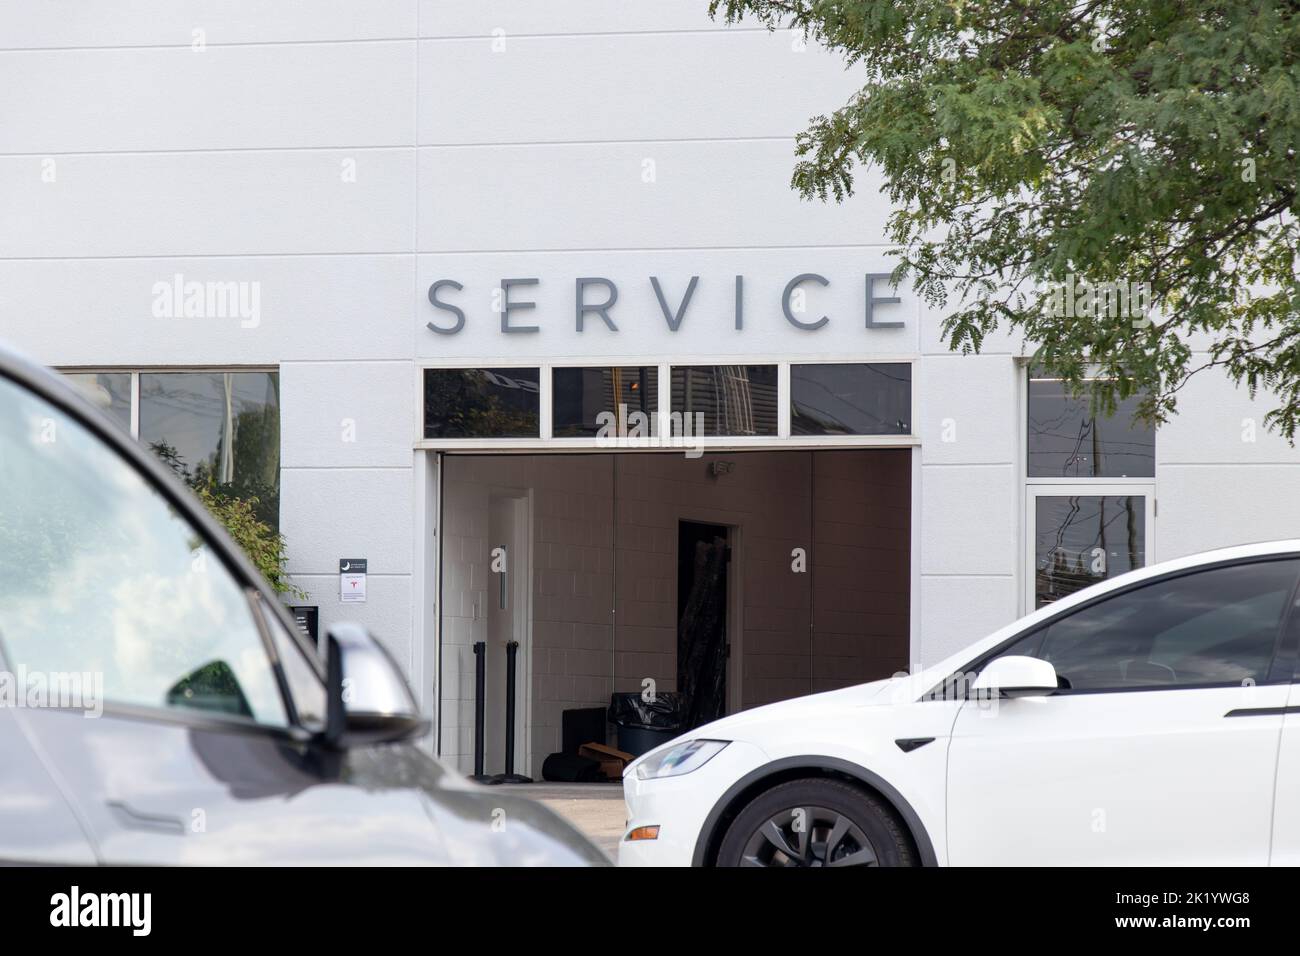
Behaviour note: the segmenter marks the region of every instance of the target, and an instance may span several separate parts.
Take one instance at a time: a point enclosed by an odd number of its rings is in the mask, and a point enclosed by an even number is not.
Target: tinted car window
[[[1272,657],[1282,612],[1300,570],[1300,561],[1286,560],[1213,568],[1158,582],[1102,600],[1054,622],[1005,649],[997,656],[1022,655],[1046,659],[1075,690],[1113,690],[1138,687],[1221,684],[1228,685],[1264,681]]]
[[[285,710],[269,659],[243,589],[194,529],[128,462],[68,416],[4,378],[0,378],[0,627],[0,649],[11,668],[26,668],[28,674],[87,674],[102,682],[103,700],[153,707],[209,711],[272,725],[286,724]]]
[[[299,722],[310,729],[317,730],[324,727],[327,714],[327,698],[323,681],[323,668],[319,658],[308,658],[308,653],[298,639],[286,629],[277,616],[259,597],[258,602],[261,615],[266,622],[294,704]]]

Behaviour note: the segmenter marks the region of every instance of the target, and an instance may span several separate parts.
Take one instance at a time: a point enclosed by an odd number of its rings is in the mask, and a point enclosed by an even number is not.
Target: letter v
[[[651,275],[650,279],[665,319],[670,331],[674,332],[678,331],[685,313],[697,284],[699,276],[697,275],[691,277],[688,287],[675,313],[670,310],[657,277]]]

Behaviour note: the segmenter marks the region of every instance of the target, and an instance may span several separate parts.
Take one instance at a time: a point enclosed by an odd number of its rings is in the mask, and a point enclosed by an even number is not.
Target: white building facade
[[[610,693],[676,689],[686,676],[681,624],[703,613],[689,601],[691,548],[725,538],[724,585],[700,598],[730,651],[703,648],[721,708],[734,709],[931,663],[1079,582],[1215,546],[1300,535],[1300,454],[1262,426],[1268,406],[1215,375],[1195,377],[1177,418],[1152,435],[1119,419],[1098,424],[1031,372],[1020,341],[998,335],[976,356],[951,355],[940,336],[941,312],[888,281],[887,202],[869,171],[844,205],[805,203],[790,189],[794,134],[850,96],[861,76],[796,35],[710,21],[704,0],[385,0],[288,4],[148,0],[128,6],[5,4],[0,15],[0,340],[77,378],[141,439],[179,455],[188,476],[259,493],[287,540],[290,571],[322,622],[359,618],[392,650],[437,726],[436,747],[467,770],[472,764],[474,644],[488,644],[488,764],[500,760],[502,645],[520,643],[516,767],[537,776],[544,755],[562,749],[563,712],[607,705]],[[591,416],[622,404],[647,411],[657,437],[594,435]],[[669,448],[657,426],[679,412],[706,416],[697,458]],[[341,601],[340,560],[366,559],[366,601]]]

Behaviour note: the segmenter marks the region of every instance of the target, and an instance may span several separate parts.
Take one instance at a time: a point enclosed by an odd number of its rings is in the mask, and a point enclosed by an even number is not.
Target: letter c
[[[795,317],[791,309],[790,301],[793,292],[796,287],[805,281],[815,281],[823,286],[829,286],[829,281],[823,276],[812,273],[804,273],[796,276],[789,281],[785,287],[782,298],[782,306],[785,317],[795,327],[807,330],[818,330],[829,322],[828,316],[824,315],[814,322],[804,322]]]

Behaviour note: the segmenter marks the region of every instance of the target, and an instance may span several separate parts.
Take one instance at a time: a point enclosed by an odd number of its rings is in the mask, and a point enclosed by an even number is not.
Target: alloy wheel
[[[879,866],[875,850],[862,828],[842,813],[821,806],[806,806],[783,810],[768,818],[750,837],[744,848],[741,866],[776,867]]]

